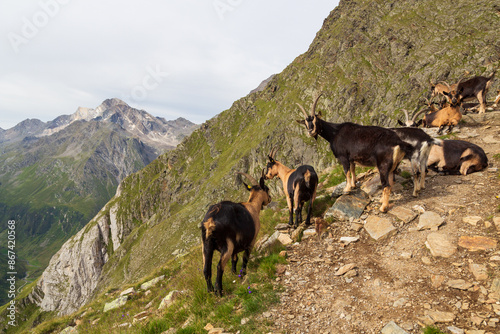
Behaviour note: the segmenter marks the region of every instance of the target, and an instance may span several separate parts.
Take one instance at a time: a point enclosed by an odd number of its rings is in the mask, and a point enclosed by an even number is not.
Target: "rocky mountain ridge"
[[[123,101],[115,98],[106,100],[95,109],[83,107],[79,107],[73,114],[60,116],[51,121],[45,123],[37,119],[29,119],[22,122],[10,129],[0,131],[0,143],[20,141],[27,137],[42,137],[51,135],[63,130],[75,121],[83,121],[108,122],[117,124],[132,135],[138,137],[144,142],[152,146],[160,148],[163,151],[174,147],[187,135],[191,133],[196,126],[195,124],[183,118],[178,118],[177,120],[167,121],[162,118],[153,116],[145,111],[132,108]]]

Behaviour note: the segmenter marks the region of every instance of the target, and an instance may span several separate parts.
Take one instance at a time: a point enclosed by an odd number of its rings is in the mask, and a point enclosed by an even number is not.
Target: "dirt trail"
[[[500,109],[481,115],[467,115],[455,138],[470,141],[482,147],[488,155],[490,169],[464,176],[429,174],[426,183],[427,187],[418,198],[412,197],[412,182],[390,196],[394,207],[401,207],[414,211],[434,212],[445,220],[438,233],[447,237],[456,251],[448,258],[432,255],[426,245],[429,235],[436,232],[428,230],[416,231],[419,216],[406,224],[390,213],[382,214],[377,211],[378,203],[372,202],[362,216],[361,225],[372,216],[389,219],[397,230],[396,234],[376,242],[357,222],[334,222],[321,239],[312,237],[287,248],[288,265],[278,268],[278,282],[285,287],[280,306],[272,310],[274,326],[273,333],[379,333],[391,320],[408,333],[421,333],[422,326],[433,323],[442,330],[452,333],[447,327],[454,326],[451,330],[483,330],[475,333],[500,333],[500,288],[494,280],[500,277],[500,245],[488,250],[472,251],[459,245],[460,237],[487,237],[481,241],[499,241],[500,223],[495,218],[500,219],[500,172],[494,169],[500,167]],[[347,245],[340,243],[340,237],[359,237],[358,241]],[[350,264],[355,267],[343,275],[335,275],[338,269]],[[476,216],[480,218],[478,222],[463,220]]]

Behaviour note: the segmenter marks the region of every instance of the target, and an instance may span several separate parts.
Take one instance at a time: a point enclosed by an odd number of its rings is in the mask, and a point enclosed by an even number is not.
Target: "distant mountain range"
[[[60,248],[63,243],[89,221],[115,193],[117,187],[122,179],[146,166],[159,155],[173,148],[195,129],[197,125],[183,118],[171,121],[155,117],[144,111],[132,108],[119,99],[108,99],[94,109],[80,107],[74,114],[60,116],[46,123],[36,119],[28,119],[7,130],[0,130],[0,221],[17,220],[17,247],[20,263],[33,276],[41,274],[51,256]],[[7,224],[1,224],[0,235],[4,234]],[[0,299],[7,296],[0,289]],[[0,244],[0,252],[5,251]]]
[[[136,137],[157,150],[166,150],[174,148],[187,134],[188,136],[197,125],[183,118],[179,118],[172,121],[167,121],[163,118],[153,116],[145,111],[132,108],[122,101],[115,98],[106,100],[95,109],[80,107],[73,114],[60,116],[51,121],[45,123],[37,119],[28,119],[21,122],[11,129],[6,130],[0,129],[0,144],[16,142],[27,138],[30,139],[43,137],[52,135],[65,129],[72,124],[78,121],[87,121],[117,124],[132,137]]]

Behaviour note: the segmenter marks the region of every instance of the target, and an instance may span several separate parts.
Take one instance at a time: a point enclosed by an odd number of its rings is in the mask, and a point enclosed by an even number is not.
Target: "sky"
[[[184,117],[196,123],[202,123],[230,107],[234,101],[245,96],[271,75],[280,72],[298,56],[306,51],[328,15],[338,4],[338,0],[316,0],[311,2],[292,0],[149,0],[142,1],[119,0],[22,0],[3,0],[0,13],[0,52],[2,63],[0,67],[0,128],[9,129],[27,118],[36,118],[46,122],[59,116],[74,113],[78,107],[96,108],[107,98],[120,98],[131,106],[168,120]]]

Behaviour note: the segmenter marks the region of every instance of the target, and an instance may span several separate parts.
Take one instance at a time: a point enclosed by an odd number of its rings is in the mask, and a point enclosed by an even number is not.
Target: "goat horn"
[[[324,94],[323,93],[322,91],[316,98],[311,108],[311,116],[314,116],[315,114],[315,110],[320,97]]]
[[[248,174],[243,172],[237,172],[235,173],[245,176],[250,182],[251,180],[252,185],[258,185],[258,182],[254,179],[256,178],[254,178]]]
[[[426,111],[429,108],[424,108],[414,114],[412,118],[413,123],[416,120],[417,116]]]
[[[271,156],[270,154],[271,158],[272,158],[274,159],[278,148],[276,147],[272,149],[274,150],[271,151]]]
[[[296,103],[303,113],[306,119],[308,118],[308,116],[305,110],[302,105],[301,105],[298,103]]]
[[[403,111],[405,115],[406,121],[407,123],[409,121],[409,117],[408,113],[406,109],[402,109],[402,111]]]
[[[422,113],[422,112],[426,110],[425,106],[422,110],[418,111],[417,112],[418,108],[419,107],[417,107],[414,112],[412,117],[411,122],[415,122],[416,119],[418,115]]]

